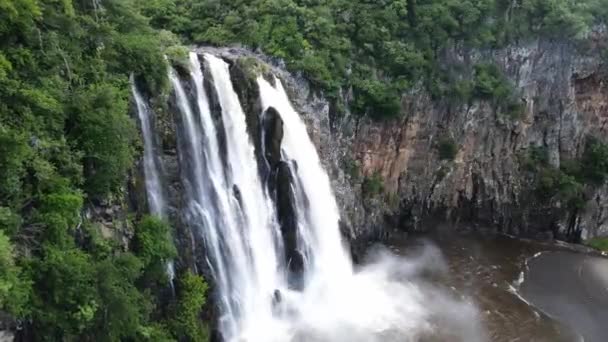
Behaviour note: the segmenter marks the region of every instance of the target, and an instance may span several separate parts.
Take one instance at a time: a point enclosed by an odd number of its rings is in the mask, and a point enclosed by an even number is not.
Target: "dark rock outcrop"
[[[264,146],[264,157],[272,169],[276,168],[281,159],[281,144],[283,137],[283,122],[278,112],[272,106],[264,112],[263,117],[264,122],[263,126]]]

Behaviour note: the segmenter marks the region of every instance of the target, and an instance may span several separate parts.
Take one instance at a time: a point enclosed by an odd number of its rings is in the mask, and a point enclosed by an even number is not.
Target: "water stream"
[[[256,120],[263,123],[271,108],[282,121],[281,162],[289,167],[289,189],[294,201],[295,219],[289,228],[280,219],[277,191],[267,183],[275,174],[266,175],[258,165],[251,129],[231,79],[229,64],[214,55],[190,53],[187,73],[169,70],[174,99],[177,106],[177,143],[186,205],[182,213],[192,234],[204,242],[205,259],[216,286],[215,301],[219,309],[218,327],[224,341],[270,342],[309,341],[329,342],[420,341],[568,341],[577,336],[540,310],[533,309],[523,298],[517,276],[530,251],[507,244],[495,245],[497,251],[504,246],[512,248],[508,253],[479,252],[492,244],[458,243],[459,239],[438,239],[432,244],[414,239],[394,242],[390,247],[371,248],[363,264],[354,265],[339,231],[340,215],[329,179],[300,114],[293,108],[280,80],[257,79],[261,109]],[[154,156],[149,111],[134,87],[144,138],[144,167],[151,210],[163,215],[162,191]],[[289,247],[284,241],[285,229],[296,232],[296,250],[302,257],[298,285],[294,286]]]

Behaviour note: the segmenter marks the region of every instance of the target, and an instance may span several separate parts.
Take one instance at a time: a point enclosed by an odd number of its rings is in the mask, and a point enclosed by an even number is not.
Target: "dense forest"
[[[399,115],[401,93],[420,86],[435,96],[465,102],[474,99],[493,101],[507,111],[514,110],[512,89],[500,70],[491,64],[477,64],[473,73],[462,73],[456,65],[442,65],[439,56],[447,47],[494,48],[540,36],[577,41],[607,17],[607,1],[539,0],[75,0],[0,0],[0,310],[14,319],[14,325],[32,339],[53,341],[122,340],[206,340],[206,328],[199,318],[208,286],[202,278],[182,269],[176,280],[176,299],[161,304],[162,293],[170,286],[163,265],[177,254],[170,238],[171,227],[160,219],[141,215],[128,218],[136,231],[129,248],[103,237],[84,212],[95,203],[124,201],[125,181],[141,151],[135,122],[130,114],[130,79],[132,75],[151,95],[162,97],[168,93],[167,64],[185,57],[186,44],[226,45],[240,44],[283,60],[291,71],[300,72],[331,100],[337,113],[348,107],[354,113],[384,120]],[[352,102],[342,103],[340,94],[352,89]]]

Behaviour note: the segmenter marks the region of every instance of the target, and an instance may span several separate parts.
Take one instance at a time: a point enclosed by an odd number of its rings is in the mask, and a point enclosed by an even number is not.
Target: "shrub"
[[[508,98],[511,94],[511,88],[507,80],[499,68],[494,64],[479,64],[475,66],[474,77],[473,95],[478,98],[488,100],[495,100]]]
[[[343,162],[343,168],[345,172],[350,178],[353,182],[357,182],[359,180],[360,176],[360,167],[359,162],[351,158],[346,158]]]
[[[458,151],[458,147],[452,138],[447,137],[445,138],[441,138],[438,143],[436,148],[437,148],[439,155],[440,160],[448,160],[453,161],[456,156]]]
[[[178,66],[186,70],[189,70],[189,48],[179,45],[172,45],[174,46],[167,47],[164,52],[171,65]]]
[[[497,111],[514,119],[519,118],[524,110],[523,105],[516,97],[514,87],[500,69],[494,64],[478,64],[475,67],[472,95],[475,98],[490,101]]]
[[[0,229],[0,309],[8,312],[16,317],[20,318],[24,317],[29,310],[29,298],[31,289],[31,285],[28,280],[25,280],[20,268],[15,264],[13,247],[7,236]]]
[[[170,320],[169,324],[174,335],[179,340],[185,340],[201,342],[208,341],[209,338],[207,328],[200,319],[200,314],[202,309],[206,302],[206,294],[208,289],[208,285],[203,278],[190,272],[188,272],[181,276],[178,285],[178,300],[172,311],[173,318]]]
[[[605,251],[608,252],[608,238],[606,237],[597,237],[599,238],[594,238],[587,241],[586,240],[586,244],[593,248],[597,249],[601,251]]]
[[[379,172],[374,172],[371,176],[367,177],[363,180],[362,187],[362,192],[364,197],[368,198],[372,198],[380,194],[384,191],[384,182],[382,177]]]
[[[598,140],[597,138],[592,137],[588,139],[582,159],[583,168],[582,169],[585,177],[590,183],[600,184],[604,182],[608,173],[608,145]]]
[[[353,105],[353,110],[361,114],[368,114],[372,119],[379,120],[394,118],[399,115],[401,108],[401,97],[398,91],[392,88],[389,84],[373,79],[358,80],[354,85],[355,101]]]
[[[72,107],[74,126],[70,133],[75,141],[75,147],[83,152],[83,158],[85,177],[85,188],[87,193],[94,197],[104,197],[120,188],[126,177],[127,172],[132,165],[136,132],[134,123],[127,114],[128,110],[127,94],[116,85],[107,83],[93,85],[74,96]]]
[[[137,226],[134,239],[134,250],[136,254],[143,262],[146,267],[154,263],[161,264],[165,261],[174,257],[177,253],[172,241],[170,226],[160,218],[152,216],[145,216]]]

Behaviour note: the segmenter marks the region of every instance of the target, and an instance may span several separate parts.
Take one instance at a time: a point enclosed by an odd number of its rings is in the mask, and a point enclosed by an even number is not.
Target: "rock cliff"
[[[533,147],[543,147],[547,152],[550,165],[557,168],[562,162],[581,157],[589,135],[607,141],[608,99],[607,68],[602,62],[602,52],[606,49],[605,32],[599,30],[583,43],[578,44],[540,39],[496,50],[472,50],[456,47],[444,53],[445,64],[458,63],[465,72],[472,72],[474,65],[480,63],[494,63],[502,70],[512,84],[523,111],[517,117],[501,114],[487,101],[472,101],[456,105],[448,100],[433,98],[419,87],[402,97],[402,116],[397,120],[378,122],[348,113],[338,114],[333,105],[299,75],[289,74],[281,61],[240,48],[199,48],[198,53],[210,52],[230,62],[232,78],[246,114],[262,173],[266,172],[270,183],[286,177],[273,177],[279,158],[276,146],[280,144],[281,122],[260,121],[262,114],[254,79],[256,74],[275,75],[284,83],[294,106],[305,120],[330,178],[341,209],[343,234],[353,241],[363,242],[383,238],[393,230],[420,231],[432,228],[434,222],[443,221],[458,222],[470,227],[479,226],[517,235],[570,238],[574,235],[588,237],[608,234],[608,187],[601,186],[586,190],[587,202],[583,209],[571,210],[558,201],[540,201],[534,194],[534,183],[529,171],[522,166],[522,156],[528,155]],[[178,222],[182,191],[178,167],[175,135],[177,110],[170,100],[157,121],[161,145],[173,221]],[[177,236],[181,246],[190,251],[183,261],[188,264],[205,264],[187,229],[177,229]],[[455,145],[453,158],[441,159],[438,146],[447,139]],[[263,129],[277,133],[277,137],[258,134]],[[369,190],[374,179],[379,179],[380,185],[376,190]],[[347,103],[350,95],[345,92],[342,99]],[[282,184],[268,184],[280,190]],[[261,152],[262,144],[270,148]]]
[[[539,40],[494,51],[466,51],[455,49],[449,52],[449,59],[456,59],[468,66],[480,61],[497,63],[513,83],[524,107],[522,115],[518,118],[502,117],[488,103],[475,102],[453,108],[444,101],[434,101],[422,92],[413,92],[403,97],[403,118],[398,122],[374,123],[367,121],[359,122],[352,137],[352,152],[360,162],[364,175],[379,172],[384,178],[387,191],[398,194],[400,201],[401,224],[412,229],[425,229],[420,223],[430,216],[477,223],[510,233],[532,235],[544,231],[560,234],[579,231],[584,237],[608,234],[607,215],[606,186],[592,189],[584,209],[575,212],[566,210],[561,203],[542,204],[533,197],[531,183],[521,165],[521,156],[527,154],[532,146],[541,146],[547,150],[550,164],[559,168],[561,161],[579,158],[583,152],[587,138],[591,136],[607,140],[606,123],[608,119],[608,87],[605,67],[602,63],[601,54],[606,47],[603,32],[597,32],[581,46],[562,42]],[[443,161],[438,157],[437,144],[443,137],[450,137],[457,144],[457,153],[453,161]]]
[[[582,157],[587,139],[591,136],[607,141],[608,99],[607,69],[601,59],[606,47],[605,33],[601,28],[583,42],[578,43],[539,39],[495,50],[472,50],[456,47],[444,53],[445,64],[456,63],[469,73],[477,63],[492,63],[498,66],[511,82],[523,110],[517,117],[501,114],[487,101],[477,101],[456,105],[449,101],[432,97],[420,88],[402,96],[402,118],[393,121],[377,122],[347,113],[340,116],[334,113],[331,103],[299,76],[286,73],[280,62],[240,49],[211,49],[228,60],[253,57],[263,61],[284,81],[296,108],[306,120],[312,135],[334,184],[334,190],[342,209],[344,233],[353,238],[380,238],[393,229],[408,230],[427,230],[434,221],[446,220],[485,227],[516,235],[571,238],[580,235],[584,238],[608,234],[608,187],[601,186],[586,190],[587,202],[583,209],[571,210],[558,201],[540,201],[534,193],[534,183],[528,171],[522,165],[522,156],[528,155],[533,147],[541,147],[548,152],[549,163],[557,169],[562,162]],[[457,146],[454,160],[441,160],[437,146],[446,138]],[[383,194],[365,194],[365,181],[375,175],[381,175]],[[344,101],[348,101],[349,93],[344,93]]]

